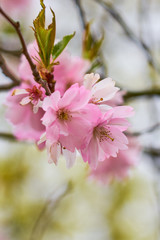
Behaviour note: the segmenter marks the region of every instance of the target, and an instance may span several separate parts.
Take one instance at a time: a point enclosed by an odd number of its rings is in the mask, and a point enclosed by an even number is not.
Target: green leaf
[[[50,56],[51,56],[54,45],[56,29],[55,15],[52,9],[51,10],[53,16],[52,19],[52,23],[47,27],[49,28],[45,28],[45,6],[43,2],[43,0],[40,0],[40,1],[42,8],[42,9],[35,20],[33,22],[34,28],[33,28],[38,46],[39,50],[39,55],[40,57],[42,62],[46,68],[50,65]]]
[[[53,61],[58,57],[67,45],[71,39],[75,36],[75,31],[73,34],[64,36],[62,40],[56,44],[55,45],[52,52]]]

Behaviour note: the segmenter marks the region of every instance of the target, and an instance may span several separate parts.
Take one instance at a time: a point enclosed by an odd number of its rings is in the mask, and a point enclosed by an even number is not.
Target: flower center
[[[39,100],[43,100],[43,92],[40,90],[41,86],[38,87],[38,88],[34,85],[32,89],[28,88],[26,89],[28,93],[29,91],[29,96],[31,100],[38,101]]]
[[[100,126],[94,128],[94,133],[93,131],[94,136],[98,137],[100,142],[105,141],[109,139],[112,141],[114,141],[114,138],[113,138],[108,126],[107,128],[105,127],[98,127]]]
[[[103,101],[103,98],[97,99],[99,98],[94,97],[92,98],[91,98],[89,102],[94,104],[98,104]]]
[[[57,112],[57,116],[59,120],[63,120],[66,121],[70,120],[72,116],[71,116],[69,111],[65,109],[59,109]]]

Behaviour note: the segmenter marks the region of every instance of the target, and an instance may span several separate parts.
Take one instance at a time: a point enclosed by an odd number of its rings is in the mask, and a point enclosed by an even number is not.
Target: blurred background
[[[68,46],[68,49],[72,55],[82,56],[82,46],[83,26],[85,22],[92,21],[91,30],[96,39],[104,33],[104,39],[101,49],[102,66],[97,70],[100,74],[111,77],[115,80],[118,87],[127,92],[124,101],[135,108],[135,114],[131,121],[131,125],[129,133],[137,138],[140,148],[136,166],[129,171],[129,176],[122,180],[113,180],[104,184],[90,177],[88,167],[79,156],[73,168],[67,169],[63,157],[57,167],[47,162],[47,152],[38,150],[33,144],[16,142],[11,136],[11,127],[5,118],[5,99],[8,91],[0,91],[0,228],[0,240],[51,240],[55,239],[74,240],[159,240],[160,214],[159,209],[160,203],[160,97],[158,91],[160,84],[160,0],[115,0],[111,1],[103,0],[44,0],[47,11],[47,23],[51,20],[50,6],[54,11],[56,15],[57,32],[55,38],[60,39],[65,35],[76,32],[75,36]],[[20,22],[24,37],[27,43],[34,41],[34,35],[31,27],[40,9],[39,0],[0,0],[0,4],[12,18]],[[16,75],[20,58],[19,50],[20,46],[16,33],[8,23],[0,15],[0,51],[11,69]],[[9,79],[0,72],[0,84],[10,83]]]

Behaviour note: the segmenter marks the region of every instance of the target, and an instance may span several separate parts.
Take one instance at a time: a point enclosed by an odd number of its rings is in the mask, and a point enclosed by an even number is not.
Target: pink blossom
[[[89,62],[77,56],[72,56],[66,51],[65,51],[61,53],[61,55],[55,61],[60,63],[59,64],[54,66],[53,72],[54,76],[54,80],[56,81],[55,90],[59,91],[62,96],[68,88],[70,88],[73,84],[78,83],[80,87],[83,83],[83,77],[85,73],[89,67]],[[23,81],[27,82],[28,80],[34,84],[34,79],[29,65],[24,55],[21,58],[21,62],[19,66],[19,71],[20,77]],[[38,53],[38,49],[36,41],[30,44],[29,44],[27,48],[29,53],[32,58],[34,63],[36,64],[39,71],[42,76],[45,71],[48,71],[42,67],[39,62],[34,59],[39,59]],[[44,76],[41,77],[44,78]]]
[[[20,10],[24,9],[28,6],[31,1],[32,0],[1,0],[1,5],[4,10],[10,13],[15,12],[16,12],[20,13]]]
[[[29,85],[30,85],[34,86],[33,85],[37,84],[34,79],[32,72],[32,71],[28,62],[25,56],[23,54],[21,57],[21,62],[20,62],[18,71],[20,79],[24,82]],[[34,59],[39,59],[38,51],[38,47],[36,41],[33,41],[35,42],[29,44],[27,47],[28,52],[31,57],[32,57],[32,62],[33,60],[34,64],[38,65],[38,62]]]
[[[123,150],[127,149],[127,146],[128,142],[127,137],[122,133],[128,128],[129,124],[128,121],[124,118],[129,117],[133,114],[133,109],[130,107],[124,106],[120,106],[122,107],[116,107],[107,111],[104,115],[100,112],[99,111],[99,115],[95,116],[95,121],[93,127],[90,128],[90,133],[86,135],[86,139],[84,140],[88,143],[85,148],[81,150],[82,156],[84,161],[89,163],[90,164],[92,168],[96,168],[99,161],[103,161],[111,156],[116,157],[119,150]]]
[[[130,168],[136,165],[139,159],[139,154],[140,148],[137,141],[133,138],[129,138],[129,142],[128,149],[119,151],[117,157],[110,157],[104,160],[103,162],[99,162],[98,166],[96,169],[92,169],[90,175],[92,176],[91,177],[95,178],[100,181],[104,183],[114,178],[119,179],[125,178],[128,175]]]
[[[78,83],[80,87],[83,83],[83,77],[90,65],[89,62],[79,57],[75,56],[74,57],[70,55],[67,51],[65,51],[57,58],[57,62],[58,60],[60,64],[59,65],[55,65],[54,70],[54,77],[56,81],[56,84],[55,89],[59,91],[60,91],[61,95],[63,95],[66,90],[71,86],[76,83]]]
[[[31,99],[28,103],[27,102],[24,106],[24,99],[29,98],[29,93],[24,89],[28,89],[28,85],[24,84],[20,86],[15,88],[14,90],[10,91],[5,103],[7,106],[6,114],[6,118],[12,123],[14,135],[20,140],[31,140],[38,141],[41,135],[45,130],[45,128],[42,124],[40,120],[43,116],[44,112],[42,108],[37,109],[37,113],[34,113],[33,110],[34,105]]]
[[[84,77],[84,85],[86,88],[87,89],[91,90],[92,96],[90,101],[95,104],[103,104],[105,101],[107,104],[107,101],[111,100],[115,95],[119,89],[120,88],[115,87],[115,82],[110,78],[106,78],[100,81],[100,76],[101,75],[92,73],[90,74],[86,74]]]
[[[43,108],[46,112],[41,120],[46,127],[46,138],[51,140],[53,143],[60,142],[63,147],[69,151],[74,152],[76,148],[81,149],[85,144],[84,139],[87,133],[89,128],[92,124],[92,119],[98,108],[92,104],[88,104],[90,97],[90,91],[87,91],[83,86],[79,87],[78,84],[75,84],[64,93],[63,97],[60,96],[60,92],[56,91],[50,96],[45,98],[43,104]],[[53,129],[53,131],[50,130]]]

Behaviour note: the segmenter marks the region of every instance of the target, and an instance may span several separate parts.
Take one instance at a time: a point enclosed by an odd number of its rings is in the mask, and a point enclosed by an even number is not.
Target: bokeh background
[[[130,132],[137,137],[141,149],[137,160],[137,164],[130,172],[128,177],[123,180],[116,180],[103,184],[89,177],[88,167],[79,157],[74,167],[70,169],[66,168],[64,158],[60,159],[58,166],[48,164],[46,151],[40,151],[32,143],[19,143],[6,137],[1,133],[11,133],[11,127],[5,118],[5,104],[6,91],[0,91],[0,193],[0,240],[51,240],[55,239],[74,240],[159,240],[160,214],[159,216],[160,196],[160,100],[159,95],[146,95],[126,98],[124,102],[134,107],[135,115],[131,120]],[[138,91],[143,92],[147,90],[154,91],[160,88],[160,1],[156,0],[119,0],[109,1],[81,0],[81,4],[86,21],[92,21],[92,31],[97,39],[104,31],[105,37],[101,50],[106,68],[106,75],[112,77],[120,88],[133,94]],[[49,24],[51,16],[49,6],[53,9],[56,15],[57,29],[56,39],[60,39],[65,35],[76,31],[76,35],[67,47],[71,54],[82,56],[82,46],[83,24],[77,4],[80,1],[70,0],[45,0],[47,11],[47,20]],[[34,35],[31,26],[40,9],[39,0],[27,0],[24,6],[20,6],[20,1],[13,5],[14,0],[0,0],[0,5],[16,20],[20,21],[25,39],[27,43],[34,41]],[[11,70],[16,74],[20,57],[8,54],[2,50],[16,50],[20,49],[19,41],[14,31],[6,21],[0,16],[0,49]],[[11,82],[0,71],[0,84]],[[147,45],[153,62],[151,63],[143,43]],[[121,18],[114,18],[113,12],[120,14]],[[107,9],[103,6],[113,6]],[[97,70],[102,73],[101,69]]]

